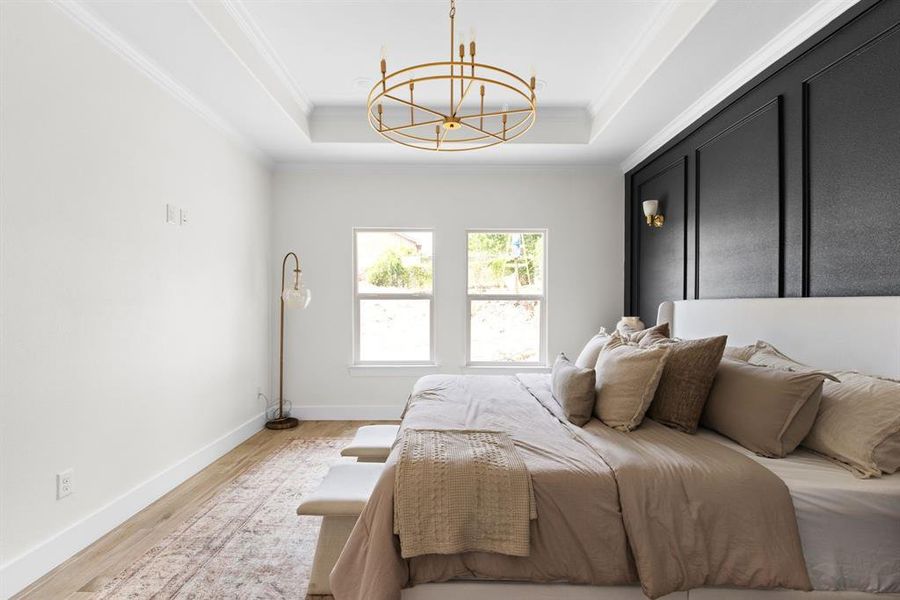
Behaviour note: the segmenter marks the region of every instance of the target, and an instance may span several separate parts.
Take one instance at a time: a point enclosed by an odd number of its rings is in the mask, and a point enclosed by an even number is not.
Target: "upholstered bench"
[[[358,462],[385,462],[390,453],[399,430],[399,425],[370,425],[360,427],[352,441],[341,452],[342,456],[349,457],[356,457]]]
[[[297,510],[297,515],[310,515],[323,517],[308,587],[307,595],[322,595],[331,594],[329,575],[382,472],[384,464],[368,463],[347,463],[332,466],[324,479],[316,490],[303,499]]]

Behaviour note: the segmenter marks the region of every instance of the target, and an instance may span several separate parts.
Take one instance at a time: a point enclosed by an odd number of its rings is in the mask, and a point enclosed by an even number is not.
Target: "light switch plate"
[[[166,224],[178,224],[178,218],[179,220],[178,212],[179,212],[176,206],[167,203],[166,208]]]
[[[180,209],[179,214],[180,212],[180,225],[186,225],[188,222],[188,215],[186,210],[184,209]]]

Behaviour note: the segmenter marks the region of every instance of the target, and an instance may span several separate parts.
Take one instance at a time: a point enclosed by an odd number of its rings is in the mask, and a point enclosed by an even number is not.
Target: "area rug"
[[[305,598],[321,518],[296,516],[296,509],[303,496],[313,490],[324,477],[329,466],[341,461],[340,450],[347,439],[297,439],[289,442],[267,458],[243,473],[209,500],[181,526],[107,584],[93,597],[108,600],[133,599],[272,599],[301,600]]]

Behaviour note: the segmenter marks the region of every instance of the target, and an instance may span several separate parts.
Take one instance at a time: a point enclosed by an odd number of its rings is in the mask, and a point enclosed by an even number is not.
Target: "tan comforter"
[[[810,588],[790,496],[782,481],[759,464],[721,445],[647,421],[636,431],[622,434],[593,420],[581,429],[568,423],[550,393],[546,376],[437,376],[422,377],[415,386],[402,425],[407,428],[504,430],[512,438],[531,475],[538,518],[531,522],[531,554],[525,558],[478,552],[401,558],[398,539],[393,532],[394,452],[330,577],[335,600],[399,600],[401,589],[416,584],[466,578],[614,585],[640,582],[645,593],[653,599],[669,592],[703,586]]]

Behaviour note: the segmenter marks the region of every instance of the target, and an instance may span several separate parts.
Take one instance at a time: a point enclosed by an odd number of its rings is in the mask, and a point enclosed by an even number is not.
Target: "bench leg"
[[[325,516],[322,521],[307,591],[307,595],[320,595],[331,594],[329,578],[330,573],[345,545],[358,518],[354,516]]]

